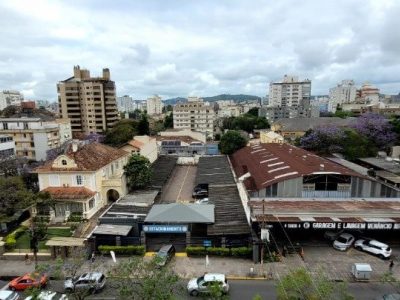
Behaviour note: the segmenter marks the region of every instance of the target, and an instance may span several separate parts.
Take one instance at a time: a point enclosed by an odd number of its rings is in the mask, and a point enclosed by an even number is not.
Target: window
[[[67,162],[64,158],[62,161],[62,165],[66,166],[67,164]]]
[[[29,129],[28,123],[26,122],[22,123],[24,124],[24,129]]]
[[[4,130],[8,130],[8,123],[7,122],[3,122],[3,128]]]
[[[92,209],[94,206],[94,199],[91,199],[89,202],[89,209]]]
[[[76,175],[76,184],[79,186],[83,185],[83,176],[81,175]]]

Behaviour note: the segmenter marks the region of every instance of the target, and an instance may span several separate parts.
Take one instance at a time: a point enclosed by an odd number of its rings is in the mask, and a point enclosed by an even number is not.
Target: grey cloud
[[[137,44],[130,47],[128,53],[123,56],[121,60],[122,65],[123,64],[129,64],[127,65],[133,64],[144,65],[148,63],[150,58],[150,53],[151,55],[150,49],[148,45],[142,44]]]

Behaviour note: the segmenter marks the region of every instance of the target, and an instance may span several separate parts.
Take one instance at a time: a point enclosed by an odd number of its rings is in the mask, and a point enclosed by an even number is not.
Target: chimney
[[[79,65],[75,66],[74,67],[74,78],[80,79],[81,78],[80,67]]]
[[[324,164],[320,164],[320,170],[323,171],[324,169]]]
[[[72,145],[72,152],[77,152],[78,150],[78,143],[77,142],[73,142]]]

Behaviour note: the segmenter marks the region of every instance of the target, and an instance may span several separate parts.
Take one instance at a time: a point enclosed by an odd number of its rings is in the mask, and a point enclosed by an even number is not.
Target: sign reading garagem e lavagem
[[[302,223],[283,223],[284,228],[293,229],[337,229],[341,230],[342,229],[356,229],[361,230],[359,229],[380,230],[400,230],[400,223],[378,222],[372,223],[360,222],[362,223],[340,222],[337,223],[333,222],[306,222]]]
[[[186,225],[144,225],[143,227],[143,231],[149,233],[184,233],[188,231],[188,226]]]

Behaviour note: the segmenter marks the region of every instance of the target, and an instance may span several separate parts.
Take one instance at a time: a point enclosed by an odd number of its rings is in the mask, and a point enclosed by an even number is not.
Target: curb
[[[231,276],[227,275],[226,278],[226,279],[231,280],[259,280],[270,281],[274,279],[269,279],[265,277],[256,277],[240,276]]]

